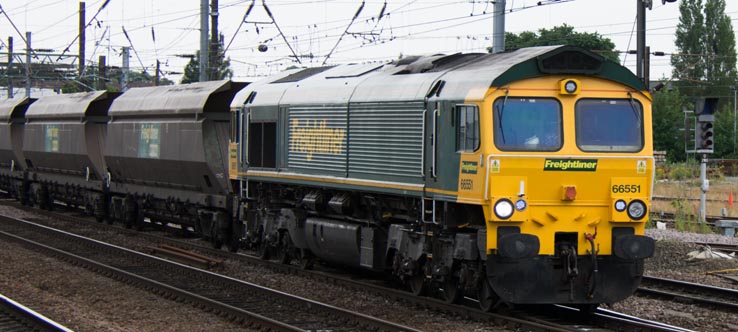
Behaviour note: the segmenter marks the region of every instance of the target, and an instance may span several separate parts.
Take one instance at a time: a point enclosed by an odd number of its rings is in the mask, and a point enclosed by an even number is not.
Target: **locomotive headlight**
[[[577,86],[576,82],[572,81],[567,81],[565,84],[565,91],[569,93],[573,93],[576,92],[578,86]]]
[[[629,217],[634,220],[639,220],[643,218],[646,214],[646,207],[645,203],[639,200],[634,200],[628,205],[627,210],[627,212]]]
[[[560,94],[565,95],[577,95],[580,89],[580,83],[578,80],[574,79],[566,79],[561,81],[560,82]]]
[[[501,199],[496,202],[494,207],[494,211],[496,215],[499,219],[507,219],[511,217],[514,211],[514,207],[512,202],[508,199]]]
[[[626,208],[626,202],[623,200],[617,200],[615,203],[614,207],[616,211],[621,212],[623,212]]]

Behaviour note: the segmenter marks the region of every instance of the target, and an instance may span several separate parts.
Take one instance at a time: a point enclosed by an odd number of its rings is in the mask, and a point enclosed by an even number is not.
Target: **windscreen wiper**
[[[502,143],[505,144],[505,139],[504,130],[502,124],[502,118],[509,93],[509,90],[507,90],[502,105],[498,105],[496,112],[497,110],[498,125],[500,132],[502,140]]]
[[[630,106],[633,111],[635,117],[638,121],[637,122],[637,128],[640,128],[642,120],[641,122],[640,114],[635,104],[632,94],[629,91],[628,93]]]

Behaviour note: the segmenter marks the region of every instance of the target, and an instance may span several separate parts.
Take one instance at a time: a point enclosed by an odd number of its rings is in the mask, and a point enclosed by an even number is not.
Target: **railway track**
[[[629,324],[624,318],[600,313],[595,318],[588,314],[583,314],[577,310],[569,311],[566,316],[560,314],[550,315],[546,319],[543,315],[535,319],[525,313],[501,311],[497,313],[487,313],[479,310],[475,299],[466,297],[463,305],[449,304],[443,301],[428,297],[417,297],[407,292],[393,288],[383,282],[372,279],[360,279],[355,275],[341,276],[330,270],[305,270],[296,265],[286,265],[271,261],[263,260],[254,255],[234,254],[226,251],[210,248],[209,244],[201,245],[190,240],[177,239],[144,232],[138,232],[118,227],[116,231],[147,239],[151,243],[158,243],[160,247],[176,247],[181,251],[196,252],[199,258],[188,264],[198,266],[203,257],[216,261],[230,260],[237,264],[262,266],[276,272],[303,276],[316,281],[373,293],[384,298],[394,299],[423,308],[483,322],[492,322],[496,325],[514,329],[556,331],[573,331],[597,329],[635,331],[675,331],[680,329],[655,322],[642,321],[634,316]],[[87,219],[82,219],[69,215],[37,210],[32,211],[56,218],[62,217],[77,222],[84,222],[87,226],[98,227],[109,231],[111,227],[99,224]],[[583,325],[583,321],[589,322]]]
[[[715,243],[703,242],[695,242],[695,244],[706,246],[710,247],[713,250],[715,250],[728,254],[734,253],[738,254],[738,245],[732,244]]]
[[[571,324],[576,321],[577,326],[572,326],[573,330],[580,331],[597,331],[608,330],[626,332],[659,331],[684,332],[691,331],[680,327],[644,319],[601,308],[598,308],[588,313],[583,313],[581,309],[558,305],[544,305],[540,306],[529,306],[525,312],[519,314],[520,317],[531,321],[560,321],[564,324]]]
[[[699,305],[712,307],[731,312],[738,313],[738,290],[710,286],[664,278],[644,276],[636,294],[642,295],[653,296],[692,303]]]
[[[653,212],[649,215],[652,220],[668,222],[674,222],[675,218],[674,213],[662,212]],[[719,220],[738,220],[738,218],[734,217],[712,216],[706,216],[706,224],[712,227],[715,227],[715,222]],[[689,221],[689,223],[694,224],[698,224],[698,215],[690,215],[689,218],[695,221]]]
[[[0,294],[0,331],[6,331],[29,332],[33,331],[44,332],[71,332],[71,330],[24,306],[3,295]]]
[[[292,295],[165,260],[159,258],[25,221],[2,216],[0,226],[0,236],[67,261],[170,298],[191,303],[196,306],[206,308],[240,323],[258,326],[265,329],[281,331],[417,331],[412,328]]]

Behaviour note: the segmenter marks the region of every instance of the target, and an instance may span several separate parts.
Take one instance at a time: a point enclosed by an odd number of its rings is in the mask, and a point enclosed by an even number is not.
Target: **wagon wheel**
[[[238,234],[239,234],[232,226],[227,232],[226,236],[227,240],[225,244],[226,244],[228,251],[236,253],[240,247],[240,239]]]
[[[214,229],[213,230],[211,236],[211,244],[214,249],[221,249],[224,243],[222,233]]]
[[[495,293],[485,275],[480,282],[481,285],[478,288],[478,293],[477,295],[481,310],[486,312],[490,312],[496,306],[499,301],[499,296]]]

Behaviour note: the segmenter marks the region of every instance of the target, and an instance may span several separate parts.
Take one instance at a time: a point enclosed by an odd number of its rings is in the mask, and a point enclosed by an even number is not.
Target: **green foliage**
[[[230,57],[226,58],[223,51],[224,47],[223,42],[223,36],[221,33],[216,56],[210,53],[209,57],[215,57],[215,70],[211,71],[211,75],[209,75],[209,80],[219,80],[228,78],[229,79],[233,76],[233,72],[230,68]],[[199,50],[195,52],[195,56],[188,62],[184,69],[184,73],[180,82],[182,84],[195,82],[199,82],[200,67],[199,69],[200,59],[200,54]]]
[[[654,93],[652,109],[654,150],[663,151],[667,151],[667,159],[672,162],[680,161],[684,161],[686,157],[685,150],[685,131],[678,130],[684,128],[684,116],[681,108],[687,101],[677,88],[671,91],[665,90]]]
[[[602,36],[597,33],[586,33],[575,32],[573,26],[565,25],[553,27],[552,29],[539,29],[538,33],[527,31],[521,32],[520,34],[508,33],[505,34],[505,50],[511,50],[525,47],[538,46],[561,45],[572,45],[595,51],[613,51],[615,46],[611,40]],[[606,58],[618,62],[618,55],[613,52],[604,52],[599,54]],[[489,52],[493,48],[488,48]]]
[[[715,116],[715,151],[712,158],[736,158],[734,142],[733,119],[732,111],[734,107],[732,87],[736,86],[738,75],[736,64],[735,36],[730,16],[725,13],[725,0],[682,0],[679,5],[680,20],[677,26],[675,45],[680,55],[671,56],[674,80],[686,100],[690,101],[697,97],[711,96],[720,98],[719,109]],[[681,158],[670,158],[670,160],[681,160]],[[657,130],[654,125],[654,136]]]
[[[62,93],[67,94],[65,93],[69,93],[86,92],[91,90],[87,88],[79,82],[75,80],[70,80],[72,81],[67,81],[61,88]]]
[[[717,96],[724,98],[731,96],[730,86],[735,85],[737,76],[736,65],[735,37],[730,17],[725,12],[725,0],[705,0],[704,5],[702,0],[682,0],[679,7],[680,11],[680,21],[677,26],[675,46],[680,54],[688,54],[681,56],[672,56],[673,75],[678,81],[682,91],[688,96],[694,97],[701,96]],[[722,100],[721,104],[726,104],[726,100]]]
[[[705,35],[704,16],[702,12],[702,0],[682,0],[679,5],[680,14],[679,23],[677,26],[675,45],[681,54],[703,54],[705,46],[703,40],[703,36]],[[671,62],[673,69],[673,77],[678,80],[685,82],[680,84],[681,90],[688,95],[693,96],[703,95],[704,86],[699,85],[695,86],[687,85],[692,83],[685,83],[700,81],[704,76],[704,62],[702,57],[688,56],[671,56]]]
[[[723,158],[734,159],[738,158],[738,153],[736,153],[736,146],[734,143],[734,114],[730,109],[715,113],[714,131],[715,137],[715,155]]]
[[[699,176],[699,166],[697,165],[681,163],[677,163],[668,165],[668,177],[670,180],[674,180],[678,181],[692,179]]]
[[[685,181],[691,181],[693,180],[698,181],[700,174],[700,164],[697,162],[690,162],[686,163],[682,162],[676,163],[668,163],[657,165],[656,178],[660,180]],[[708,164],[707,169],[707,176],[710,181],[718,181],[724,179],[725,176],[721,167],[714,165]]]
[[[736,63],[735,36],[732,24],[731,17],[725,13],[725,0],[705,0],[705,30],[706,34],[704,37],[705,51],[709,56],[705,57],[705,76],[710,83],[710,95],[723,97],[721,101],[726,105],[730,102],[728,96],[732,97],[730,87],[735,85],[738,75],[736,71]]]
[[[689,223],[692,214],[686,200],[682,199],[677,199],[670,202],[670,204],[674,210],[674,216],[675,228],[680,231],[684,231],[687,230]]]

